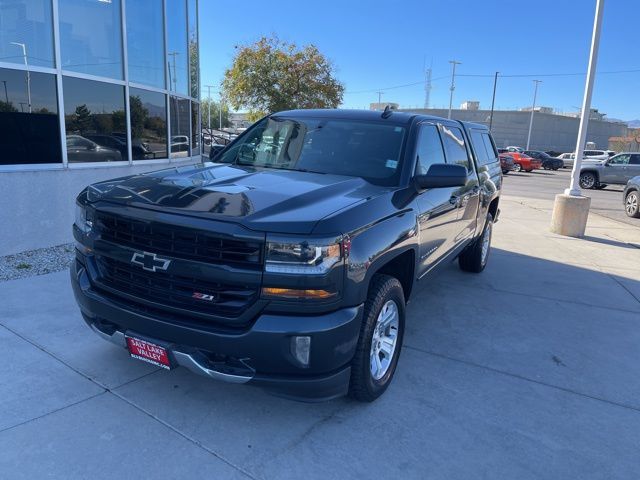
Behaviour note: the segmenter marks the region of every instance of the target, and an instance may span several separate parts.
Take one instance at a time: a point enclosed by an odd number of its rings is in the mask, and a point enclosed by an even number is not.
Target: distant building
[[[460,109],[463,110],[479,110],[480,105],[480,101],[469,100],[464,102],[460,105]]]
[[[623,152],[621,151],[632,152],[640,152],[640,128],[635,129],[629,129],[627,136],[616,136],[609,138],[608,148],[617,152]]]
[[[579,118],[536,111],[533,122],[530,148],[536,150],[563,152],[572,152],[575,148],[578,132]],[[496,110],[493,115],[492,132],[498,148],[512,145],[526,147],[527,137],[530,118],[530,111],[514,111]],[[628,128],[626,124],[594,119],[589,122],[587,140],[596,143],[598,148],[606,148],[609,144],[609,137],[628,137]],[[452,110],[452,118],[459,120],[479,123],[489,125],[490,115],[490,110],[460,110]],[[407,109],[401,108],[400,111],[445,117],[449,112],[445,109]]]
[[[371,103],[369,109],[371,110],[375,110],[384,111],[387,106],[392,110],[397,110],[399,109],[399,105],[398,103],[390,102],[379,102],[381,103],[375,102],[377,103]]]
[[[607,115],[599,112],[598,109],[592,108],[590,111],[589,119],[591,120],[595,120],[604,121],[604,117]],[[579,111],[577,112],[568,112],[562,113],[562,115],[574,118],[580,118],[581,116],[581,112]]]
[[[555,113],[552,107],[538,106],[537,106],[533,108],[535,112],[551,114]],[[520,111],[527,112],[531,112],[532,107],[525,107],[520,110]]]

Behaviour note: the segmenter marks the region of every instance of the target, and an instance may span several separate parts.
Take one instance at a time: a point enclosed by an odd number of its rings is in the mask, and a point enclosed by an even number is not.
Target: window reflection
[[[191,102],[191,117],[192,145],[192,149],[191,156],[200,155],[200,131],[198,120],[199,122],[199,104],[195,102]]]
[[[161,88],[165,88],[165,75],[166,65],[164,59],[164,34],[162,0],[130,0],[126,5],[127,42],[128,50],[128,65],[129,81],[141,83]]]
[[[122,57],[121,12],[120,0],[59,0],[61,60],[63,69],[89,74],[119,79],[123,79]]]
[[[174,97],[170,97],[171,143],[171,158],[189,157],[190,140],[190,101],[185,99],[181,99]]]
[[[168,76],[169,90],[186,95],[188,94],[188,63],[187,40],[187,13],[185,0],[166,0],[167,16],[167,47],[166,60],[169,74]]]
[[[54,67],[53,38],[51,0],[0,0],[0,61],[21,64],[25,64],[25,54],[28,66],[35,66]]]
[[[61,152],[55,76],[47,74],[32,72],[28,75],[25,71],[6,69],[0,69],[0,165],[17,164],[62,163]]]
[[[190,92],[192,98],[199,98],[199,63],[198,40],[197,6],[198,5],[197,0],[188,0],[188,14],[189,18],[188,27],[188,39],[190,70]]]
[[[124,103],[124,87],[117,85],[69,77],[63,77],[67,153],[69,162],[96,162],[128,160],[125,108]]]
[[[167,158],[167,139],[165,95],[134,88],[130,88],[130,106],[132,149],[133,160]]]

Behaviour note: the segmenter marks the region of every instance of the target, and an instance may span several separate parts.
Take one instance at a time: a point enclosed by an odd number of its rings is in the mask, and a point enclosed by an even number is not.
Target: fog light
[[[294,357],[299,363],[306,367],[309,366],[310,354],[311,337],[307,336],[293,336],[291,343],[291,350]]]

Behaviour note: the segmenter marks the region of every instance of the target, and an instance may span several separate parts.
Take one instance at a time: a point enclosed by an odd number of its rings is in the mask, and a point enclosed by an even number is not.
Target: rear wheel
[[[405,303],[403,290],[399,281],[392,276],[378,274],[373,277],[364,308],[363,320],[359,339],[351,369],[351,376],[349,390],[349,394],[359,401],[370,402],[379,397],[388,387],[394,375],[401,349],[405,322]]]
[[[509,173],[509,170],[502,170],[502,172],[505,176],[506,175]]]
[[[580,187],[584,189],[591,189],[595,187],[597,183],[597,179],[596,175],[592,172],[584,172],[580,174],[579,181]]]
[[[475,240],[472,245],[461,253],[458,259],[460,268],[464,271],[475,273],[479,273],[483,271],[486,266],[489,257],[492,235],[493,219],[490,213],[488,214],[483,231],[480,237]]]
[[[625,211],[628,216],[634,218],[640,218],[640,196],[637,191],[633,191],[628,193],[625,199]]]

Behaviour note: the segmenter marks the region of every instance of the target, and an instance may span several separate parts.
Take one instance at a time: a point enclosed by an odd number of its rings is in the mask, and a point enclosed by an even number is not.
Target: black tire
[[[468,247],[459,255],[458,260],[461,270],[474,273],[479,273],[483,271],[487,264],[490,252],[490,248],[493,226],[493,219],[491,214],[487,214],[487,218],[481,235]],[[483,245],[486,235],[488,235],[488,244],[487,251],[483,254]]]
[[[503,175],[507,175],[509,172],[509,170],[502,170]]]
[[[522,166],[518,163],[514,163],[513,170],[515,172],[521,172],[522,170]]]
[[[598,186],[598,179],[596,174],[592,172],[583,172],[580,174],[579,181],[580,187],[584,189],[592,189]]]
[[[640,195],[638,191],[630,191],[625,198],[625,212],[629,217],[634,218],[640,218]]]
[[[405,323],[405,303],[404,294],[401,284],[396,278],[387,275],[377,274],[372,278],[364,308],[363,319],[359,339],[351,368],[351,375],[349,389],[349,395],[359,401],[366,402],[371,402],[379,397],[388,387],[394,375],[401,350]],[[375,379],[371,371],[373,335],[381,309],[390,301],[394,301],[399,315],[397,333],[397,338],[393,355],[385,373],[379,380]]]

